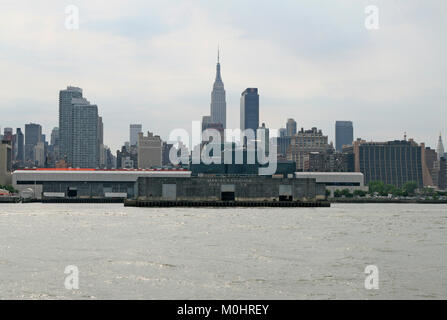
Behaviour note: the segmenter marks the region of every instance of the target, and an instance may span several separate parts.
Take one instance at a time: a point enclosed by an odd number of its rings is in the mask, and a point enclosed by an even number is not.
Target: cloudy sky
[[[404,133],[435,148],[439,131],[447,137],[447,43],[447,2],[443,0],[310,0],[253,1],[243,0],[182,1],[54,0],[0,0],[0,127],[24,127],[24,123],[35,122],[42,124],[47,135],[58,122],[58,91],[69,85],[82,86],[86,98],[97,105],[104,120],[106,144],[115,150],[128,139],[129,123],[142,123],[145,131],[150,130],[165,138],[173,128],[191,128],[191,122],[209,113],[210,95],[215,74],[217,44],[221,47],[222,74],[227,93],[227,122],[229,127],[239,127],[239,96],[246,87],[258,87],[260,94],[260,119],[271,128],[283,127],[288,117],[296,118],[299,128],[319,127],[334,141],[334,120],[354,120],[355,137],[379,141],[402,138]],[[79,30],[67,30],[65,26],[67,4],[79,7]],[[367,5],[375,5],[379,10],[379,29],[369,30],[365,27]]]

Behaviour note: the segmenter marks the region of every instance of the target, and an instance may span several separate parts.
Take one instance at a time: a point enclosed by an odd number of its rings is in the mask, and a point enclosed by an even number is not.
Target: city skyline
[[[365,30],[364,23],[364,2],[347,1],[342,5],[328,5],[321,9],[312,3],[300,4],[289,3],[277,9],[267,3],[257,5],[258,13],[252,13],[245,21],[232,2],[221,11],[216,11],[216,4],[182,3],[181,9],[171,4],[142,4],[126,7],[114,3],[104,9],[97,4],[80,1],[80,29],[69,31],[64,28],[64,7],[46,4],[25,6],[19,1],[6,7],[0,14],[2,30],[9,30],[8,34],[1,32],[1,43],[8,50],[2,50],[2,71],[12,76],[0,94],[2,109],[9,115],[2,118],[1,127],[24,128],[25,123],[34,122],[41,125],[47,137],[58,124],[56,95],[59,89],[68,85],[88,89],[90,99],[101,106],[104,125],[104,142],[114,152],[127,140],[129,124],[137,122],[166,139],[172,128],[190,128],[191,121],[200,119],[209,109],[209,87],[215,76],[215,49],[219,41],[225,68],[225,81],[227,104],[227,128],[239,128],[239,95],[246,87],[257,87],[262,94],[260,100],[260,121],[270,128],[284,128],[287,118],[295,118],[298,128],[319,127],[335,143],[335,120],[349,120],[355,123],[355,138],[378,141],[385,141],[403,138],[404,134],[435,149],[439,131],[446,135],[445,96],[441,84],[445,82],[445,47],[437,41],[446,23],[440,14],[447,5],[430,1],[422,5],[407,3],[398,5],[376,0],[382,22],[379,30]],[[182,13],[186,8],[191,10],[193,18],[187,17]],[[154,13],[159,19],[146,19]],[[411,35],[419,41],[417,47]],[[250,8],[250,2],[241,5]]]
[[[131,300],[150,301],[146,311],[152,318],[239,319],[282,319],[302,312],[302,300],[447,300],[447,151],[447,81],[446,0],[286,0],[276,1],[242,0],[116,0],[36,1],[2,1],[0,13],[0,72],[2,76],[0,95],[0,299],[13,301],[44,300]]]

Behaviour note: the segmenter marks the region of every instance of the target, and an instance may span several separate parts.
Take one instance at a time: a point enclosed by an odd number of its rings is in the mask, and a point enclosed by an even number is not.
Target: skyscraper
[[[133,146],[137,145],[138,140],[138,136],[141,131],[142,133],[142,125],[140,124],[130,124],[130,145]]]
[[[223,128],[226,129],[226,95],[223,82],[221,77],[220,64],[220,55],[218,50],[218,57],[216,69],[216,76],[211,95],[211,115],[210,113],[212,123],[218,123],[222,124]]]
[[[295,135],[297,132],[297,125],[296,121],[292,118],[289,118],[287,121],[286,125],[287,135],[288,136],[290,137]]]
[[[11,128],[4,128],[4,134],[2,138],[2,140],[11,142],[12,156],[12,160],[15,160],[15,136],[13,133],[13,129]]]
[[[99,166],[99,126],[98,107],[95,105],[91,105],[89,101],[82,97],[82,89],[75,87],[67,87],[67,90],[61,90],[59,96],[59,125],[60,155],[61,159],[65,159],[67,163],[73,167],[86,168],[95,168]]]
[[[51,133],[50,142],[51,145],[54,146],[58,146],[59,144],[59,129],[58,127],[54,127]]]
[[[45,165],[46,158],[45,151],[45,145],[44,140],[39,141],[37,144],[34,148],[34,164],[38,167],[44,167]]]
[[[290,140],[291,140],[290,136],[288,136],[287,132],[287,128],[280,128],[278,131],[278,135],[279,135],[276,140],[277,142],[277,154],[278,158],[285,159],[286,159],[287,154],[287,150],[290,144]]]
[[[34,149],[41,140],[42,138],[42,129],[41,125],[32,123],[25,125],[25,161],[27,162],[31,162],[34,166]]]
[[[103,122],[102,117],[98,116],[98,149],[99,163],[99,167],[101,168],[105,168],[106,162],[106,157],[104,143],[103,135],[104,137],[103,128]]]
[[[259,97],[257,88],[248,88],[241,94],[240,107],[240,127],[241,131],[248,129],[252,129],[255,133],[259,125]]]
[[[437,147],[437,157],[439,162],[440,158],[445,157],[445,153],[443,144],[441,134],[440,132]]]
[[[21,130],[21,128],[17,128],[16,131],[16,160],[21,164],[23,164],[24,160],[24,136]]]
[[[336,121],[335,135],[336,137],[336,151],[337,151],[341,152],[342,150],[343,145],[352,145],[353,141],[353,125],[352,121]]]
[[[72,99],[82,99],[82,89],[80,88],[68,86],[66,90],[61,90],[59,94],[59,141],[60,145],[59,152],[60,159],[68,160],[68,158],[72,159],[72,155],[73,131],[73,108]]]
[[[279,138],[280,137],[285,137],[287,136],[287,132],[286,128],[280,128],[278,131]]]

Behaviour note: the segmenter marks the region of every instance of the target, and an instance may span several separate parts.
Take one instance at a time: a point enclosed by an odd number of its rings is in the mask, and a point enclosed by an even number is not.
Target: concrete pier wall
[[[137,182],[137,189],[138,199],[159,200],[196,201],[305,201],[325,200],[325,185],[316,183],[315,179],[277,178],[266,176],[207,176],[203,177],[180,178],[170,177],[161,177],[139,178]]]

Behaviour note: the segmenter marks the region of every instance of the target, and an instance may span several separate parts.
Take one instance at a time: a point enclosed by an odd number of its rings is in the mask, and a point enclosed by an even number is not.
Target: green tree
[[[367,193],[365,191],[361,190],[355,190],[353,193],[354,196],[357,197],[365,197]]]
[[[7,185],[7,186],[0,185],[0,189],[3,189],[9,191],[11,193],[18,193],[18,191],[14,189],[11,185]]]
[[[372,194],[373,194],[377,192],[379,194],[383,194],[385,187],[384,183],[381,181],[371,181],[369,184],[369,193]]]
[[[341,191],[341,195],[346,197],[347,198],[352,198],[353,196],[353,194],[348,190],[350,189],[344,189]]]
[[[416,190],[418,187],[418,186],[417,182],[411,181],[409,181],[404,184],[402,188],[404,192],[405,192],[409,195],[414,195]]]
[[[383,193],[380,195],[384,196],[388,196],[389,194],[396,195],[401,191],[393,185],[388,184],[384,186],[384,188]]]

